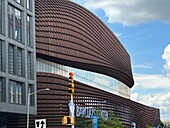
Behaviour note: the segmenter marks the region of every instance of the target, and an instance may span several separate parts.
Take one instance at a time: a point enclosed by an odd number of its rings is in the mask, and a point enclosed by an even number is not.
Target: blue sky
[[[168,13],[170,10],[170,0],[141,0],[143,1],[135,0],[75,0],[71,0],[83,6],[92,12],[100,18],[113,32],[118,38],[121,42],[130,55],[131,57],[132,69],[135,83],[133,88],[131,90],[131,99],[137,102],[154,107],[159,108],[161,112],[161,120],[170,120],[170,17]]]

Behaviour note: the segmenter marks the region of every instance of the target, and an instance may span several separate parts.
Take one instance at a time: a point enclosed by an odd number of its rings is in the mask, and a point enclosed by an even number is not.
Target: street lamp
[[[47,91],[51,89],[48,88],[44,88],[46,89],[40,89],[34,92],[30,93],[28,89],[28,93],[27,97],[28,95],[27,100],[27,128],[29,128],[29,110],[30,100],[30,96],[41,91]]]

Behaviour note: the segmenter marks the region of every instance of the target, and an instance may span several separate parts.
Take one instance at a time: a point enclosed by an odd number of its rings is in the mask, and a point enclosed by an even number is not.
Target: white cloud
[[[155,95],[154,96],[149,94],[143,95],[142,96],[137,93],[135,93],[131,95],[131,99],[140,103],[150,106],[155,107],[160,109],[161,117],[162,120],[166,120],[168,118],[170,119],[169,117],[170,113],[170,93],[159,93],[159,92]]]
[[[139,65],[134,65],[133,68],[137,68],[148,69],[152,69],[153,68],[153,64],[137,64]]]
[[[114,32],[114,33],[116,36],[117,37],[123,36],[122,35],[122,33],[118,33]]]
[[[134,74],[135,85],[134,86],[131,90],[131,99],[137,102],[150,106],[155,107],[160,109],[161,115],[162,120],[164,120],[168,118],[166,117],[170,115],[170,92],[167,90],[170,90],[170,78],[166,76],[161,75],[145,74]]]
[[[166,22],[170,22],[169,11],[170,13],[170,7],[169,9],[170,1],[168,0],[126,0],[105,0],[107,1],[101,0],[88,0],[81,2],[78,0],[72,0],[92,10],[100,9],[104,11],[106,17],[107,15],[108,19],[108,22],[113,23],[120,23],[127,26],[128,25],[134,25],[145,22],[150,22],[156,20],[164,21]]]
[[[170,43],[164,50],[164,52],[162,56],[162,57],[165,61],[165,63],[164,68],[167,74],[167,76],[169,76],[170,78]]]
[[[135,101],[137,101],[138,97],[139,97],[138,93],[134,92],[136,93],[131,94],[131,99]]]
[[[133,88],[132,89],[142,88],[143,89],[151,89],[160,88],[165,89],[170,87],[170,78],[167,77],[162,75],[156,75],[150,74],[152,75],[148,74],[134,74],[134,79],[135,83]]]

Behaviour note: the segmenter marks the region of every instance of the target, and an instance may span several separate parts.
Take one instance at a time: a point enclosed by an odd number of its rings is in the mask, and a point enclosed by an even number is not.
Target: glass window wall
[[[8,70],[10,74],[12,74],[17,75],[22,77],[26,76],[24,74],[24,65],[23,60],[24,62],[23,56],[24,58],[23,53],[23,49],[22,49],[11,44],[9,44],[8,51]]]
[[[14,74],[15,73],[14,70],[14,45],[9,44],[8,53],[8,66],[9,68],[8,69],[10,74]]]
[[[10,89],[9,94],[10,92],[9,96],[10,100],[9,98],[10,103],[23,104],[23,83],[18,82],[11,80],[9,82]]]
[[[10,81],[9,83],[10,87],[10,101],[9,99],[10,103],[14,103],[15,92],[14,91],[14,81]]]
[[[27,28],[26,27],[27,31],[27,44],[30,48],[32,46],[31,33],[31,18],[28,14],[27,16],[27,26],[26,24]]]
[[[32,0],[27,0],[26,4],[27,2],[27,9],[32,10]]]
[[[2,53],[2,41],[0,39],[0,71],[2,71],[3,67],[2,69],[3,62],[2,58],[3,60]]]
[[[122,96],[126,98],[130,98],[130,90],[126,85],[119,81],[111,77],[97,73],[92,72],[78,69],[66,66],[61,65],[45,60],[38,58],[37,57],[36,67],[37,65],[36,70],[39,72],[46,72],[58,74],[63,76],[68,77],[68,72],[74,72],[74,79],[78,81],[89,85],[103,90],[108,92]]]
[[[14,28],[13,27],[14,21],[14,17],[12,5],[11,7],[9,4],[8,9],[8,36],[11,38],[13,38],[13,34]]]
[[[0,78],[0,101],[2,101],[2,91],[3,93],[2,86],[2,78]]]
[[[2,4],[2,0],[0,0],[0,33],[2,33],[2,22],[3,18],[2,20],[3,15],[3,11],[2,7],[3,5]]]
[[[33,106],[35,105],[35,97],[34,99],[35,95],[33,94],[30,96],[30,105]],[[33,93],[34,92],[34,85],[29,84],[29,93]]]
[[[0,77],[0,102],[5,102],[6,100],[6,91],[5,82],[5,78],[1,77]]]
[[[20,4],[21,4],[21,0],[13,0],[16,2]]]
[[[21,24],[22,18],[21,20],[22,14],[21,16],[21,11],[15,8],[10,5],[8,5],[8,33],[9,37],[19,42],[22,42],[22,26],[21,28],[22,24],[21,26],[22,22]]]
[[[18,104],[22,104],[22,83],[17,82],[16,85],[16,103]]]
[[[32,78],[31,65],[31,52],[28,52],[27,57],[27,75],[28,79],[31,79]]]
[[[22,68],[22,50],[23,49],[19,48],[17,50],[17,75],[19,76],[23,76],[23,74],[22,71],[23,73]]]

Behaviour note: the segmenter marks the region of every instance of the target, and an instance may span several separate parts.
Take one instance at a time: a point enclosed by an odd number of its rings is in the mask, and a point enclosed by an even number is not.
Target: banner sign
[[[96,116],[92,116],[92,128],[98,128],[98,117]]]
[[[80,117],[80,116],[88,118],[93,118],[91,117],[96,116],[96,112],[99,112],[99,115],[105,120],[109,119],[108,118],[108,111],[102,110],[95,110],[95,108],[89,107],[80,107],[76,105],[76,117]]]

